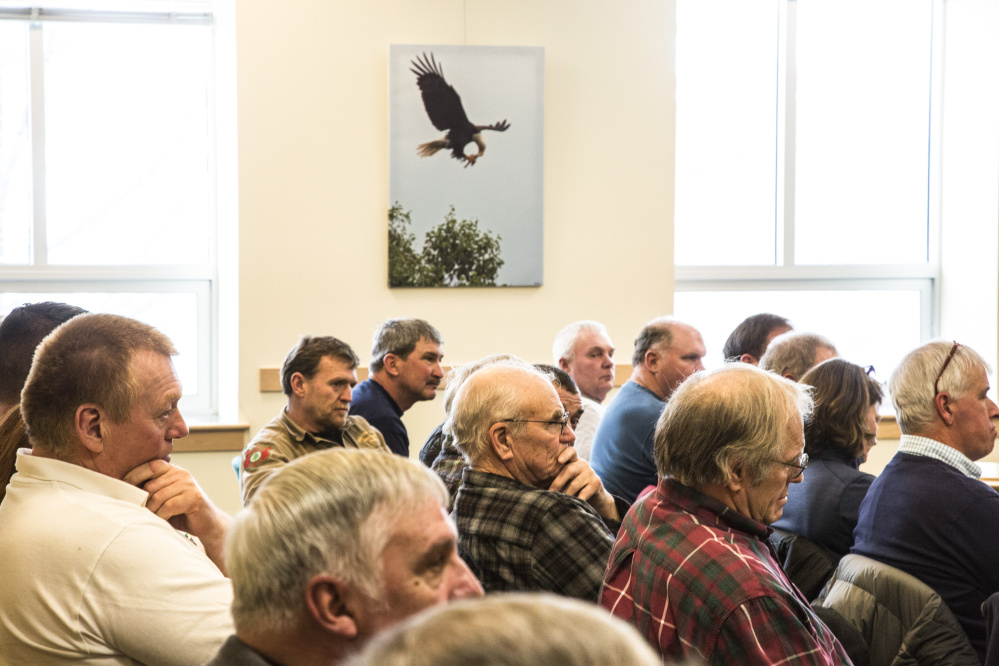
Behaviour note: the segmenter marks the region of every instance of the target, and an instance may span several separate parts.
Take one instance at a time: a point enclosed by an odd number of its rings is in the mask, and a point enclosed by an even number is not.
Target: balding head
[[[811,368],[823,361],[840,356],[832,342],[826,338],[818,334],[791,331],[775,337],[770,343],[759,364],[761,368],[797,382]]]
[[[661,317],[652,320],[644,327],[636,339],[632,362],[635,369],[631,378],[666,400],[684,380],[695,372],[704,369],[703,361],[706,351],[702,338],[698,330],[671,317]]]

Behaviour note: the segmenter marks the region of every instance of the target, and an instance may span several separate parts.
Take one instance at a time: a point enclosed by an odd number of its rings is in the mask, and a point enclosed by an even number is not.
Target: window
[[[218,281],[216,238],[216,184],[214,122],[214,28],[208,2],[140,2],[118,4],[138,11],[79,11],[46,5],[31,10],[0,3],[0,316],[26,301],[65,300],[90,310],[126,315],[150,323],[171,337],[180,353],[175,362],[185,390],[185,410],[207,413],[216,409],[214,332]]]
[[[677,0],[677,94],[675,229],[676,292],[673,312],[703,330],[711,364],[719,365],[724,338],[746,315],[770,311],[790,318],[798,328],[828,335],[847,359],[876,367],[885,379],[906,351],[938,333],[939,245],[939,146],[941,63],[938,4],[929,0]]]

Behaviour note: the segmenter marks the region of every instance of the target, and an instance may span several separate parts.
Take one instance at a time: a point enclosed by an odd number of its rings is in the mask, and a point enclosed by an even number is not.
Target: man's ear
[[[102,453],[104,448],[103,431],[106,420],[101,410],[97,405],[88,403],[79,406],[74,415],[74,429],[78,438],[85,448],[96,454]]]
[[[304,384],[308,381],[301,372],[294,372],[290,378],[290,384],[293,394],[299,398],[304,397]]]
[[[934,399],[934,404],[935,410],[942,421],[948,426],[952,426],[955,420],[953,412],[952,400],[947,392],[941,392],[936,395]]]
[[[568,373],[570,372],[570,367],[568,362],[563,356],[558,362],[559,368]]]
[[[355,605],[361,594],[349,584],[333,576],[321,574],[310,579],[306,586],[305,596],[307,610],[312,619],[330,633],[349,639],[355,639],[359,633]]]
[[[494,453],[500,460],[505,461],[512,459],[514,454],[512,448],[511,431],[508,423],[498,422],[491,426],[488,434],[490,445]]]
[[[400,373],[400,365],[405,360],[393,353],[388,353],[383,358],[383,368],[388,375],[392,377],[397,377]]]
[[[725,484],[731,492],[736,493],[743,489],[749,485],[746,466],[741,460],[735,460],[730,462],[729,467],[729,477]]]
[[[658,371],[661,358],[659,352],[654,349],[650,349],[646,351],[644,359],[645,364],[650,371],[654,373]]]
[[[754,365],[758,365],[758,361],[755,357],[747,353],[743,353],[739,359],[740,362]]]

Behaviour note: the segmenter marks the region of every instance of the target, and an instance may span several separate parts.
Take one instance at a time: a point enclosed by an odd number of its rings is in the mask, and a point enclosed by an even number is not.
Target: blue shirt
[[[349,410],[351,414],[361,416],[381,433],[392,452],[405,457],[409,456],[409,446],[408,433],[401,419],[403,412],[384,388],[372,378],[368,378],[353,389],[352,400]]]
[[[653,455],[654,430],[666,402],[648,389],[630,380],[624,385],[608,406],[595,434],[590,463],[608,492],[633,504],[640,492],[648,486],[658,484],[658,474]]]
[[[826,450],[810,459],[801,483],[789,485],[788,500],[784,508],[782,517],[774,523],[773,527],[807,538],[840,558],[849,552],[853,542],[853,531],[857,524],[861,505],[875,477],[857,469],[859,460],[838,451]]]

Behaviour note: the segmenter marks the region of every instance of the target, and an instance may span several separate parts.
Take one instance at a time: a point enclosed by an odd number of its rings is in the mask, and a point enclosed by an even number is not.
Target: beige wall
[[[282,395],[259,393],[258,368],[276,366],[301,333],[332,334],[347,340],[367,363],[372,331],[378,322],[394,316],[420,316],[432,322],[445,336],[445,363],[457,363],[502,351],[534,361],[548,361],[553,335],[565,324],[580,317],[604,320],[625,354],[635,333],[645,321],[672,309],[673,53],[668,36],[673,33],[673,2],[450,0],[419,2],[287,1],[239,0],[236,19],[239,140],[240,408],[253,433],[282,408]],[[441,290],[391,290],[387,288],[387,54],[392,43],[527,45],[545,46],[546,69],[544,286],[537,288]],[[414,407],[405,418],[415,449],[443,416],[439,401]]]

